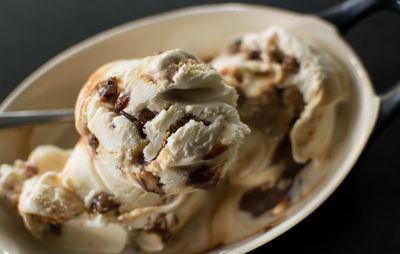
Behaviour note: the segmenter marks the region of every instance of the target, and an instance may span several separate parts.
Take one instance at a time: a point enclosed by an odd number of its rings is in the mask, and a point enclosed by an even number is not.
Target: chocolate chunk
[[[48,223],[48,228],[50,233],[56,236],[61,236],[62,232],[62,224],[58,224]]]
[[[135,117],[132,115],[124,111],[121,111],[120,113],[133,123],[135,124],[142,138],[145,138],[146,136],[143,130],[144,125],[149,121],[153,119],[156,115],[155,113],[147,109],[143,109],[138,115],[139,116]]]
[[[268,55],[271,62],[275,62],[281,64],[282,64],[285,57],[285,55],[281,49],[279,49],[279,47],[275,45],[271,45],[268,50]]]
[[[270,210],[283,201],[288,198],[288,193],[295,177],[304,165],[295,162],[292,156],[291,144],[288,135],[278,147],[273,156],[272,164],[280,164],[284,166],[284,170],[278,182],[277,186],[273,186],[263,185],[247,191],[241,198],[239,206],[240,210],[251,213],[255,217],[259,216],[268,210]]]
[[[25,177],[30,178],[37,174],[39,171],[39,169],[34,165],[30,164],[26,164],[24,169],[23,173]]]
[[[259,50],[251,50],[248,54],[248,56],[247,54],[248,59],[253,60],[262,60],[261,55],[261,51]]]
[[[243,39],[239,38],[237,39],[229,46],[227,50],[229,54],[236,54],[240,52],[241,44],[242,44],[242,40]]]
[[[238,98],[238,107],[242,108],[242,104],[243,106],[247,100],[247,97],[244,90],[240,87],[236,87],[236,91],[237,91],[239,97]]]
[[[257,217],[261,215],[268,210],[273,208],[287,196],[287,190],[281,190],[274,187],[261,186],[247,191],[242,197],[239,204],[240,211],[244,211],[249,213],[255,217]]]
[[[283,63],[282,65],[284,69],[291,72],[296,73],[298,72],[300,67],[300,63],[298,62],[297,58],[296,58],[292,56],[286,56],[283,61]]]
[[[138,121],[141,126],[142,129],[143,127],[147,122],[152,120],[156,115],[155,113],[147,109],[143,109],[139,114],[138,117]]]
[[[210,126],[212,122],[210,121],[205,120],[201,120],[197,118],[196,120],[195,118],[196,121],[201,122],[206,126]]]
[[[137,118],[137,122],[138,122],[137,126],[142,138],[145,138],[146,136],[143,130],[144,126],[147,122],[152,120],[156,115],[155,113],[147,109],[143,109],[139,114]]]
[[[99,142],[97,138],[94,134],[90,134],[88,138],[88,143],[89,145],[92,149],[93,154],[97,154],[97,150],[99,146]]]
[[[212,159],[218,156],[224,152],[228,149],[228,146],[225,145],[221,143],[216,143],[208,153],[204,155],[204,159],[207,160]]]
[[[221,174],[220,169],[218,168],[212,168],[206,165],[202,165],[197,168],[193,170],[189,173],[188,178],[187,185],[202,189],[210,189],[216,186],[220,178]]]
[[[159,194],[164,194],[163,188],[162,190],[163,185],[160,181],[160,179],[159,177],[154,175],[150,172],[149,172],[145,170],[143,168],[137,176],[138,181],[139,179],[139,183],[145,191],[149,192],[153,192]]]
[[[122,110],[121,112],[120,110],[120,114],[122,115],[135,124],[137,123],[137,119],[132,115]]]
[[[102,102],[110,103],[114,104],[118,97],[118,89],[117,80],[115,77],[111,77],[102,84],[98,90],[99,95]]]
[[[297,73],[300,67],[300,64],[297,59],[293,56],[288,56],[276,45],[270,45],[268,52],[269,58],[271,62],[275,62],[281,64],[284,69],[290,72]]]
[[[303,112],[305,103],[304,102],[303,96],[302,94],[297,87],[293,86],[288,86],[283,90],[282,97],[283,104],[284,104],[286,108],[290,108],[292,109],[293,119],[292,124],[299,118],[301,113]]]
[[[90,209],[93,213],[105,213],[114,210],[118,209],[119,205],[116,201],[113,195],[105,192],[100,192],[92,198]]]
[[[118,113],[124,109],[127,105],[129,103],[129,99],[130,99],[129,95],[123,95],[121,96],[117,99],[115,104],[114,106],[114,110],[117,114]]]
[[[167,243],[169,239],[170,239],[172,235],[169,229],[167,218],[165,213],[160,213],[156,218],[154,222],[147,225],[145,225],[144,230],[145,232],[152,233],[159,235],[163,243]]]
[[[135,160],[134,162],[139,165],[145,165],[146,163],[144,156],[144,154],[145,153],[141,152],[136,156],[135,155]]]

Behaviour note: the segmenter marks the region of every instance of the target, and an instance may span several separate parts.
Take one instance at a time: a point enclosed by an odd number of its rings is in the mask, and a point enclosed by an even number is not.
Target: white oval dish
[[[37,70],[18,86],[1,105],[0,110],[4,111],[30,109],[49,109],[69,107],[73,106],[79,90],[91,72],[108,61],[124,58],[142,57],[164,49],[183,48],[203,58],[218,52],[227,41],[244,33],[260,31],[272,25],[279,25],[287,28],[330,52],[341,62],[348,73],[351,89],[348,101],[339,107],[339,126],[330,160],[317,172],[308,172],[314,174],[312,187],[307,194],[287,211],[286,219],[269,230],[237,243],[218,249],[217,253],[243,253],[259,247],[288,230],[311,213],[332,194],[352,168],[364,148],[371,133],[377,117],[379,106],[379,99],[375,94],[365,70],[359,59],[343,39],[337,33],[334,27],[314,16],[302,15],[269,7],[238,4],[219,4],[182,9],[134,21],[107,31],[82,42],[54,58]],[[24,159],[32,148],[40,144],[54,144],[69,148],[76,142],[77,137],[72,124],[64,124],[0,131],[0,163],[11,162],[18,158]],[[13,211],[2,204],[0,208],[0,253],[54,253],[55,249],[31,237]],[[72,253],[67,250],[57,250],[57,253]]]

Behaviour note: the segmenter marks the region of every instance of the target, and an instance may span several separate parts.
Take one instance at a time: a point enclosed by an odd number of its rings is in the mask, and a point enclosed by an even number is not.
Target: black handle
[[[324,11],[318,14],[320,17],[335,25],[341,33],[345,32],[354,24],[373,12],[385,9],[388,9],[400,12],[400,0],[347,0],[340,4]],[[372,135],[372,139],[386,127],[400,111],[400,80],[393,88],[386,93],[380,95],[380,105],[378,118]]]
[[[380,95],[380,100],[381,100],[379,112],[377,121],[374,129],[373,136],[374,136],[382,131],[385,127],[389,125],[395,117],[400,111],[400,80],[394,87],[387,92],[383,94]]]
[[[366,16],[367,16],[373,12],[384,9],[400,10],[400,0],[349,0],[342,3],[332,7],[320,13],[319,12],[319,16],[324,19],[335,25],[342,33],[346,31],[354,24]]]

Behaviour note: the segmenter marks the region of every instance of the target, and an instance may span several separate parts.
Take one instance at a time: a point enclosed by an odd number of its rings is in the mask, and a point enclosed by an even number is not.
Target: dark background
[[[258,249],[254,253],[330,253],[400,253],[400,148],[400,118],[398,117],[374,143],[364,155],[365,157],[350,174],[336,192],[313,214],[291,230],[268,244]],[[186,6],[225,1],[173,0],[118,1],[104,0],[66,0],[62,1],[46,0],[0,0],[0,99],[2,99],[23,79],[46,61],[60,52],[86,38],[101,31],[134,19],[161,12]],[[384,92],[400,78],[400,15],[389,12],[380,12],[369,17],[353,28],[347,33],[346,38],[358,53],[364,62],[378,93]],[[340,2],[336,0],[260,0],[247,2],[270,5],[302,12],[316,12]]]

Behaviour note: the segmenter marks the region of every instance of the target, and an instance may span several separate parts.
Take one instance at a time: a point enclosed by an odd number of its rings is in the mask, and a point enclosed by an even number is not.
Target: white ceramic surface
[[[217,52],[229,40],[244,33],[260,31],[272,25],[280,25],[294,31],[300,36],[305,37],[332,53],[344,66],[348,71],[351,88],[350,99],[339,107],[339,124],[330,161],[323,165],[322,169],[312,172],[315,176],[309,193],[288,210],[286,219],[268,231],[219,250],[220,253],[242,253],[262,245],[288,230],[316,209],[338,186],[354,165],[365,145],[375,123],[379,106],[379,99],[374,93],[364,68],[358,58],[350,48],[337,34],[335,29],[317,18],[293,13],[268,7],[236,4],[223,4],[196,7],[179,10],[138,20],[115,28],[93,37],[71,48],[48,62],[30,76],[2,103],[0,110],[16,110],[73,107],[78,91],[90,73],[103,64],[114,59],[141,57],[161,50],[179,47],[190,51],[201,57],[205,57]],[[36,145],[53,143],[65,147],[71,147],[77,139],[73,124],[64,124],[0,131],[0,163],[11,162],[18,158],[26,158],[28,152]],[[56,253],[54,249],[32,238],[12,210],[1,204],[0,211],[0,252],[12,254],[23,253]],[[58,250],[57,253],[72,253]]]

